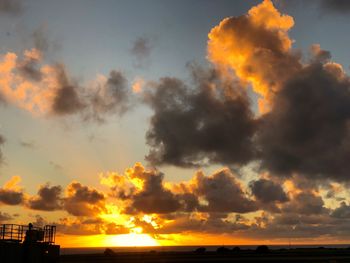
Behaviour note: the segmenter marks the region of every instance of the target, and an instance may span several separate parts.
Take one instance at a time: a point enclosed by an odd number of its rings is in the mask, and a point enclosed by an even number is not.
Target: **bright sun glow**
[[[126,234],[118,235],[111,237],[110,243],[116,246],[134,247],[137,246],[159,246],[159,243],[149,235],[147,234],[143,234],[129,233],[131,234]]]

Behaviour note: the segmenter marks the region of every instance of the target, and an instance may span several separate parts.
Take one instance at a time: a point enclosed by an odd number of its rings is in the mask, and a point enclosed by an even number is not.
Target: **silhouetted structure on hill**
[[[56,226],[48,225],[42,228],[34,227],[31,223],[28,226],[12,224],[4,224],[0,226],[0,258],[1,262],[22,263],[55,263],[59,261],[59,256],[60,246],[55,244]]]

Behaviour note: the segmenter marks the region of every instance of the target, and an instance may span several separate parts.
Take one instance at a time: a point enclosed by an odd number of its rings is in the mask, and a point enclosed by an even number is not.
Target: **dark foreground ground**
[[[222,253],[214,252],[206,252],[202,253],[190,252],[154,252],[156,251],[144,252],[116,253],[113,255],[95,254],[83,255],[62,255],[60,258],[60,263],[93,263],[107,263],[111,262],[122,263],[135,263],[142,262],[149,263],[153,262],[157,263],[184,262],[265,262],[295,263],[314,262],[318,263],[322,262],[327,263],[350,262],[350,249],[318,249],[295,249],[273,250],[266,253],[258,253],[253,250],[242,250],[238,252],[227,251]]]

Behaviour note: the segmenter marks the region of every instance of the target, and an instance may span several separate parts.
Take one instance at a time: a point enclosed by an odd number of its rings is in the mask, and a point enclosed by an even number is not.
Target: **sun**
[[[159,246],[159,243],[153,238],[149,235],[148,234],[144,234],[130,233],[131,234],[126,234],[116,235],[111,237],[110,244],[114,245],[115,246],[131,247],[142,246]]]

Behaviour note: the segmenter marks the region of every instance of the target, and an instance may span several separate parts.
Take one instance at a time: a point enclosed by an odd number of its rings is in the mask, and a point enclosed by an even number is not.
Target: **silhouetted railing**
[[[22,242],[26,239],[30,239],[31,241],[38,242],[42,242],[50,244],[55,244],[56,226],[51,225],[47,225],[43,228],[35,227],[30,227],[25,225],[11,224],[2,224],[0,227],[0,241],[13,242],[18,242],[18,243]]]

